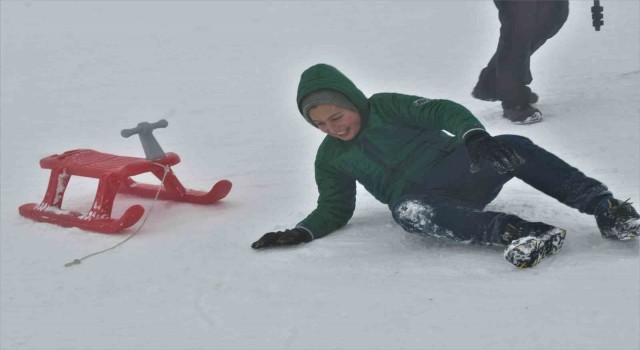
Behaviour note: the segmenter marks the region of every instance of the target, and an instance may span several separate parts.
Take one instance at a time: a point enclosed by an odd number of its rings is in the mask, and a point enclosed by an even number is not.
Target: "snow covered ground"
[[[544,123],[518,127],[501,118],[499,104],[476,101],[469,94],[479,73],[496,48],[499,24],[496,9],[490,1],[126,1],[1,1],[1,121],[0,348],[5,349],[241,349],[261,348],[516,349],[638,349],[640,345],[640,265],[638,241],[616,242],[601,239],[593,218],[566,207],[514,179],[490,207],[568,229],[563,251],[530,270],[516,270],[502,258],[502,248],[464,245],[405,233],[392,219],[387,207],[360,189],[356,214],[347,227],[325,238],[297,247],[256,251],[249,246],[265,232],[290,228],[314,208],[316,196],[312,159],[323,136],[300,118],[294,102],[299,73],[318,62],[331,63],[353,79],[367,95],[388,91],[451,99],[468,106],[493,134],[514,133],[525,135],[609,186],[619,198],[640,202],[640,1],[604,1],[605,26],[597,33],[591,26],[590,1],[571,1],[567,25],[533,57],[534,90],[540,94]],[[173,168],[187,187],[207,190],[217,179],[230,179],[235,186],[226,200],[213,207],[158,201],[138,235],[120,247],[65,269],[64,263],[115,245],[130,234],[105,235],[33,222],[18,215],[18,205],[42,200],[49,173],[37,166],[40,158],[80,147],[121,155],[144,156],[137,138],[123,139],[119,130],[163,118],[169,120],[169,127],[154,132],[165,150],[178,153],[183,161]],[[91,205],[97,181],[73,177],[62,208],[85,211]],[[139,203],[149,209],[153,201],[119,195],[113,214]]]

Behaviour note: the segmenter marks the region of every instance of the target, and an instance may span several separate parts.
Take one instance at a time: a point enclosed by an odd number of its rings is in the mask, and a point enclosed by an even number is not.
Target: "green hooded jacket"
[[[315,162],[315,176],[319,194],[317,208],[296,226],[308,230],[315,239],[322,237],[345,225],[354,214],[356,198],[356,181],[381,202],[390,206],[420,181],[433,165],[451,153],[462,144],[462,139],[466,132],[485,128],[465,107],[448,100],[432,100],[421,97],[392,93],[379,93],[368,98],[344,75],[334,67],[324,64],[318,64],[309,68],[302,74],[297,93],[297,105],[302,115],[302,101],[309,94],[322,89],[334,90],[346,95],[359,110],[361,117],[361,130],[353,140],[345,141],[327,135],[318,149]]]

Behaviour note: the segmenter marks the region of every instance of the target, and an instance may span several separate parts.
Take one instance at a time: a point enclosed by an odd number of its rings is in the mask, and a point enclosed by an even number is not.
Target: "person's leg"
[[[556,35],[563,26],[568,17],[569,11],[569,5],[568,0],[559,0],[557,1],[538,1],[536,4],[536,12],[535,35],[531,43],[530,56],[534,54],[546,41]],[[524,78],[525,85],[529,85],[533,80],[530,69],[530,66]]]
[[[414,187],[408,190],[406,194],[431,194],[464,202],[475,208],[482,208],[492,201],[499,193],[503,185],[515,176],[513,173],[500,174],[488,164],[482,162],[477,172],[471,173],[470,169],[471,163],[467,148],[462,145],[425,172]]]
[[[514,175],[533,187],[567,205],[587,214],[594,214],[597,205],[602,201],[612,197],[611,193],[603,183],[587,176],[555,155],[536,145],[527,138],[515,135],[498,135],[497,139],[511,146],[526,162],[514,171]]]
[[[561,248],[566,234],[565,230],[540,222],[528,222],[515,215],[500,212],[484,211],[484,207],[496,197],[504,184],[514,176],[514,172],[501,175],[488,164],[482,164],[478,172],[474,173],[469,172],[470,162],[466,147],[461,147],[438,163],[426,173],[420,184],[391,206],[393,217],[406,231],[430,236],[446,238],[467,243],[484,244],[508,245],[505,251],[506,260],[518,267],[531,267],[540,262],[543,258],[557,253]]]
[[[442,238],[446,238],[467,243],[506,245],[512,241],[505,235],[507,224],[515,225],[523,220],[517,216],[498,212],[484,211],[476,203],[464,202],[429,193],[422,195],[418,194],[405,196],[392,208],[393,217],[397,223],[401,225],[405,231]]]
[[[484,207],[496,197],[504,184],[512,178],[513,174],[500,174],[486,163],[475,173],[470,172],[470,161],[466,147],[460,147],[426,172],[419,185],[415,186],[402,198],[391,206],[393,217],[406,231],[480,244],[507,244],[511,241],[502,237],[508,224],[515,224],[524,220],[514,215],[497,212],[483,211]]]
[[[560,30],[562,28],[568,17],[569,11],[569,5],[568,0],[556,1],[539,1],[537,4],[537,18],[535,30],[536,35],[532,43],[531,54],[535,52],[549,39],[556,35]]]
[[[474,98],[486,101],[496,101],[497,97],[495,85],[495,74],[496,76],[495,59],[496,55],[494,55],[485,68],[481,71],[477,82],[472,91],[472,95]]]
[[[525,163],[515,170],[515,175],[532,186],[565,204],[587,214],[594,215],[599,229],[603,238],[625,240],[640,236],[640,216],[630,202],[616,199],[603,183],[589,177],[551,153],[535,145],[529,139],[513,135],[502,135],[495,138],[511,145],[521,157],[525,158]]]
[[[472,95],[476,98],[487,101],[495,101],[498,99],[496,91],[496,64],[498,56],[502,54],[505,50],[505,43],[510,34],[511,24],[505,9],[506,5],[506,1],[495,0],[494,3],[498,10],[498,15],[501,25],[500,30],[500,34],[496,51],[486,66],[481,72],[477,83],[472,91]]]
[[[501,48],[496,59],[496,92],[498,99],[502,101],[503,108],[512,108],[528,104],[531,91],[527,85],[527,79],[530,75],[530,58],[532,43],[535,37],[536,17],[536,1],[506,1],[501,10],[502,16],[509,23],[501,29]]]

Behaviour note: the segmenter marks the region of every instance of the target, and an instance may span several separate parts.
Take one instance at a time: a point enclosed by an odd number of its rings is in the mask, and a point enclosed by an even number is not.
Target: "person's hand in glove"
[[[250,246],[255,249],[259,249],[268,247],[288,245],[293,245],[305,242],[308,242],[312,240],[310,234],[303,229],[296,228],[290,229],[284,231],[272,232],[267,233],[258,240]]]
[[[524,164],[525,160],[517,154],[512,147],[494,138],[484,131],[478,130],[470,133],[464,140],[467,147],[471,163],[470,168],[470,173],[475,173],[479,170],[481,161],[486,161],[500,174],[504,174],[515,169],[517,167]]]

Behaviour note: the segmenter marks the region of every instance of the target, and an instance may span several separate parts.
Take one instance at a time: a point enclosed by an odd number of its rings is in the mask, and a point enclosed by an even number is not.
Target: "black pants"
[[[462,146],[430,169],[421,183],[391,206],[394,219],[407,231],[426,235],[449,238],[454,240],[480,244],[509,244],[501,239],[507,224],[516,224],[524,220],[517,216],[500,212],[484,211],[485,206],[495,199],[505,183],[515,177],[566,205],[588,214],[593,214],[597,204],[612,196],[605,185],[594,179],[589,177],[551,153],[536,145],[525,137],[513,135],[500,135],[495,138],[512,147],[526,162],[512,172],[501,175],[487,163],[482,163],[479,172],[473,174],[469,170],[470,163],[466,147]]]
[[[569,10],[568,0],[542,1],[499,1],[494,1],[499,13],[499,18],[501,23],[499,43],[496,52],[480,75],[477,87],[501,101],[503,106],[507,108],[527,104],[531,91],[527,85],[531,83],[530,60],[531,55],[559,31],[567,19]]]

